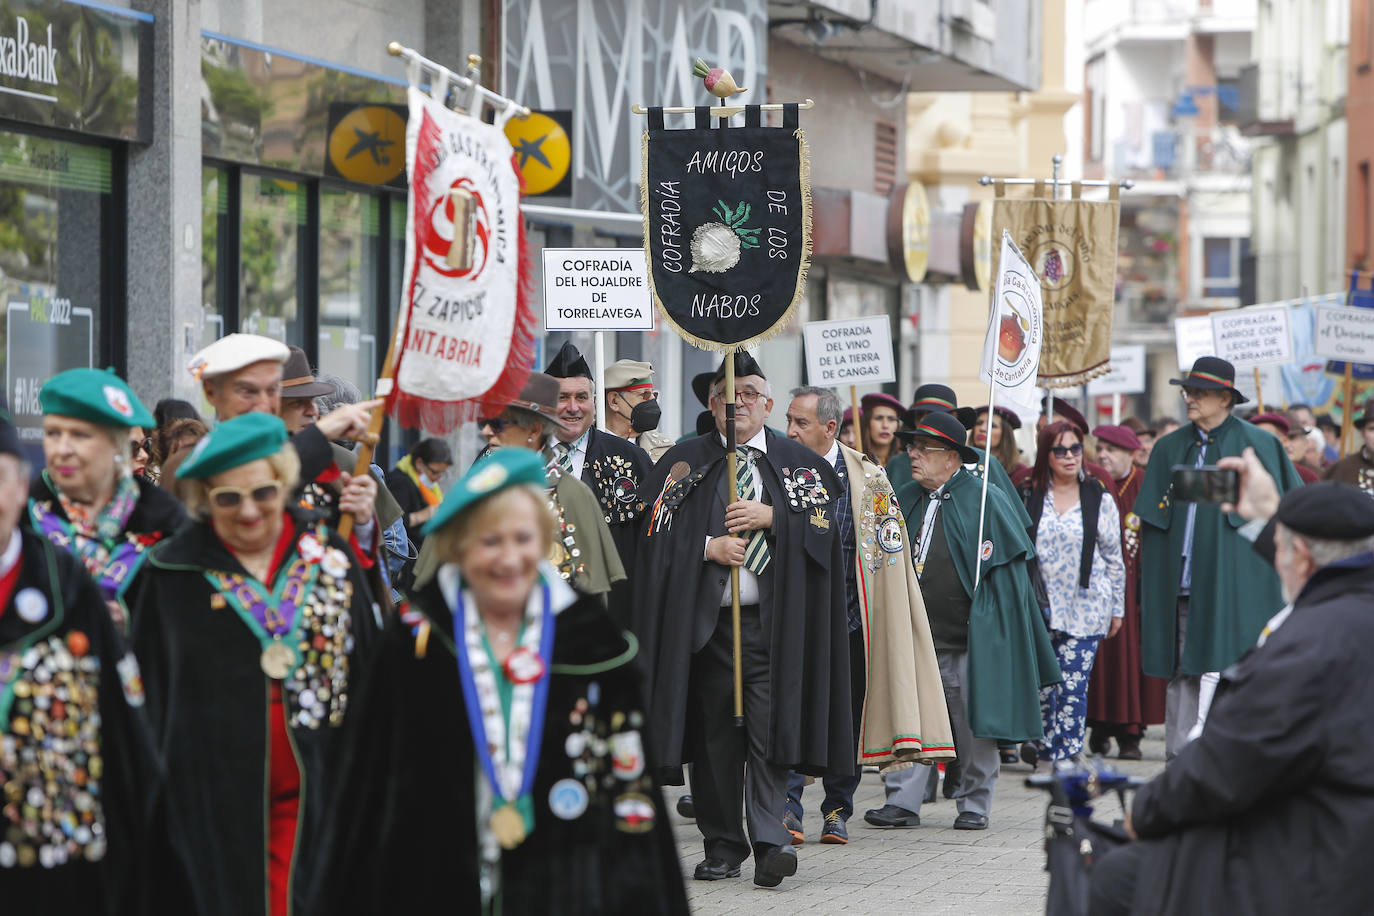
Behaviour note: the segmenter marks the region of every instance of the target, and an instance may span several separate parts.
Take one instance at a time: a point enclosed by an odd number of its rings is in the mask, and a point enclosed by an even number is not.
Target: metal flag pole
[[[980,581],[984,538],[985,513],[990,475],[990,463],[996,459],[991,452],[991,429],[995,414],[996,373],[990,371],[988,409],[985,422],[984,467],[980,505],[977,543],[977,555],[974,587],[975,593]],[[996,319],[998,312],[995,301],[989,319],[990,323]],[[1004,425],[1003,436],[1012,434],[1010,428]]]

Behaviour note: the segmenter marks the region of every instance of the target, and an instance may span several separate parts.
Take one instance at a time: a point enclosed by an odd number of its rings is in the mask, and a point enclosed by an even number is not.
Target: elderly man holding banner
[[[880,466],[856,450],[843,446],[835,437],[844,411],[835,392],[824,387],[795,388],[786,414],[788,437],[810,448],[835,469],[842,486],[834,507],[844,556],[845,591],[850,647],[850,686],[859,761],[865,764],[908,767],[914,761],[926,763],[953,757],[954,749],[926,609],[914,571],[904,520],[891,487]],[[846,822],[853,812],[853,794],[859,783],[859,773],[824,776],[822,844],[848,843]],[[801,800],[805,777],[795,772],[789,780],[785,822],[797,845],[803,841]]]

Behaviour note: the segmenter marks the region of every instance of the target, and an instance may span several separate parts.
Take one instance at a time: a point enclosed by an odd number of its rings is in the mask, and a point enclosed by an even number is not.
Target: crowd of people
[[[864,768],[880,771],[886,803],[862,815],[875,828],[913,828],[939,791],[956,802],[955,830],[987,830],[1001,767],[1021,762],[1042,770],[1095,753],[1139,760],[1145,728],[1163,725],[1169,766],[1131,807],[1134,843],[1103,858],[1093,903],[1102,912],[1272,909],[1295,894],[1275,878],[1296,838],[1330,850],[1319,879],[1334,912],[1360,896],[1356,852],[1370,850],[1368,741],[1357,720],[1370,680],[1358,656],[1374,553],[1374,405],[1355,421],[1366,445],[1341,459],[1325,424],[1301,408],[1242,416],[1231,364],[1206,356],[1178,379],[1188,420],[1091,426],[1073,405],[1054,397],[1023,456],[1014,410],[961,407],[950,386],[923,383],[908,404],[886,393],[864,396],[857,417],[828,388],[796,387],[781,411],[763,366],[743,351],[730,356],[735,404],[726,403],[727,363],[691,382],[703,408],[693,431],[675,442],[662,434],[652,365],[627,359],[607,367],[600,391],[584,357],[567,343],[500,413],[476,421],[487,447],[464,469],[442,438],[422,438],[389,470],[357,459],[375,408],[344,380],[315,377],[303,351],[257,335],[231,334],[199,352],[190,367],[209,410],[167,398],[151,409],[112,371],[70,369],[42,386],[42,467],[35,467],[8,420],[0,427],[0,898],[20,912],[253,914],[418,912],[687,913],[686,896],[662,786],[690,784],[677,806],[703,836],[694,880],[731,880],[752,857],[754,884],[773,888],[798,872],[806,784],[820,783],[821,843],[845,845]],[[1235,505],[1187,501],[1174,495],[1174,468],[1232,467],[1244,484]]]

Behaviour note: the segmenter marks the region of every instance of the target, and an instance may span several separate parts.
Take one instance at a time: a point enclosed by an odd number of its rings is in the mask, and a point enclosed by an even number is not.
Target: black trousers
[[[715,629],[706,645],[693,656],[688,704],[694,738],[692,785],[697,825],[703,836],[706,857],[720,858],[735,866],[764,846],[790,845],[790,836],[781,823],[786,798],[787,768],[767,762],[764,752],[770,719],[770,660],[766,636],[762,630],[758,605],[746,605],[741,608],[741,643],[744,727],[739,729],[733,722],[733,639],[730,607],[721,608]],[[748,824],[748,837],[740,817],[743,806]]]

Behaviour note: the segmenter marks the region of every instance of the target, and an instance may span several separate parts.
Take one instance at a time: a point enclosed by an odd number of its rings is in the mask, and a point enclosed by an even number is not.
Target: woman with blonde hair
[[[643,750],[643,715],[634,637],[615,626],[599,600],[573,589],[547,560],[557,525],[547,506],[545,461],[534,451],[507,445],[470,468],[426,525],[427,545],[438,551],[441,567],[416,595],[410,612],[387,628],[360,704],[332,830],[314,900],[315,912],[340,914],[456,912],[522,914],[687,913],[677,851],[658,786]]]
[[[326,807],[341,766],[340,739],[356,685],[380,623],[365,577],[347,543],[289,501],[301,467],[282,420],[267,413],[247,413],[221,423],[202,440],[179,467],[178,478],[190,484],[190,508],[195,520],[154,550],[127,597],[133,616],[132,643],[142,668],[149,718],[168,773],[167,804],[186,825],[181,850],[202,913],[238,916],[310,911],[305,905]],[[340,508],[353,512],[371,498],[366,489],[351,485],[343,489]]]

